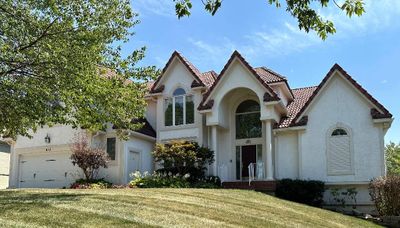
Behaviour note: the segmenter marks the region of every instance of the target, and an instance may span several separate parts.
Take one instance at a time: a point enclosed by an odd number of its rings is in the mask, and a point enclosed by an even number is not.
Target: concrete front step
[[[231,182],[224,182],[222,183],[222,187],[228,189],[246,189],[250,190],[267,191],[275,191],[276,189],[276,181],[252,181],[249,186],[249,182],[247,181],[233,181]]]

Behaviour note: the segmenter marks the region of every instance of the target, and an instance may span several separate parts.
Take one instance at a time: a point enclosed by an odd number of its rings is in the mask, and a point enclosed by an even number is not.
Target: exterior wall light
[[[45,143],[49,144],[51,141],[51,139],[48,133],[45,138],[43,139],[45,139]]]

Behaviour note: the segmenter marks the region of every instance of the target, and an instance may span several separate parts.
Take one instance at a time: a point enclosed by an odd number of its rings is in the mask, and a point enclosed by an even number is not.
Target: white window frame
[[[165,125],[165,111],[164,112],[164,127],[176,127],[192,125],[195,123],[195,115],[193,118],[193,123],[186,123],[186,97],[191,96],[192,98],[192,102],[194,102],[194,95],[189,93],[186,93],[186,89],[184,95],[178,95],[165,98],[164,99],[163,105],[165,106],[166,104],[165,100],[170,99],[172,100],[172,125],[168,126]],[[176,98],[179,98],[182,97],[183,103],[183,124],[177,125],[175,119],[176,119],[175,110]],[[181,88],[182,87],[177,87],[174,91],[177,89]],[[167,107],[164,107],[164,110],[167,110],[165,108]]]

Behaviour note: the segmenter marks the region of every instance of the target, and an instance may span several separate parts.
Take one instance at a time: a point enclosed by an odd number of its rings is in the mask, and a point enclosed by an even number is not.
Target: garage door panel
[[[22,155],[20,159],[20,187],[25,188],[56,188],[69,187],[71,183],[73,183],[77,176],[78,170],[72,164],[69,153],[56,153],[58,154],[51,153],[53,154],[29,155]]]

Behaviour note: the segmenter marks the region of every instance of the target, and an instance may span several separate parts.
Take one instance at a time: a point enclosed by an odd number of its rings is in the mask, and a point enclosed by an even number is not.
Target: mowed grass
[[[7,227],[116,227],[169,227],[173,226],[180,227],[376,227],[375,224],[359,219],[320,209],[286,201],[261,193],[241,190],[181,189],[120,189],[98,190],[59,190],[28,189],[24,190],[0,190],[0,226]]]

